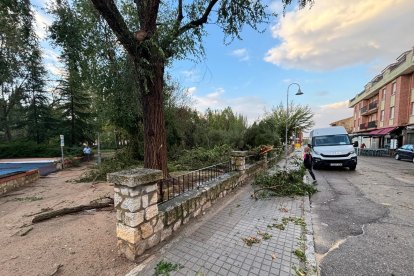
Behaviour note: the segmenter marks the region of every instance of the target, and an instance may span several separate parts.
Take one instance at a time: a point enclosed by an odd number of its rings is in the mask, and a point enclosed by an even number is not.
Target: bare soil
[[[124,275],[137,264],[117,255],[116,247],[117,241],[115,232],[116,228],[116,217],[113,208],[108,208],[100,210],[91,210],[51,219],[40,223],[32,224],[33,215],[47,208],[55,210],[89,203],[94,200],[107,196],[113,197],[113,186],[108,183],[77,183],[76,180],[89,169],[88,164],[82,164],[81,167],[70,168],[48,175],[25,187],[0,197],[0,272],[1,276],[12,275]]]

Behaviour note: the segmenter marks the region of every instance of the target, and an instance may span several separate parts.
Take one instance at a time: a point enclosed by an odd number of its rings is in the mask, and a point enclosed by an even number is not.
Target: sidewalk
[[[247,184],[221,200],[214,205],[200,218],[191,222],[161,249],[126,275],[154,275],[156,266],[162,261],[178,265],[180,269],[170,272],[170,275],[290,275],[296,275],[295,268],[307,269],[308,276],[316,273],[294,254],[295,249],[305,253],[308,263],[314,264],[312,227],[309,210],[310,210],[308,197],[257,199],[251,198],[252,189],[251,184]],[[302,218],[306,226],[297,225],[292,221],[287,223],[284,230],[274,227],[282,224],[282,218]],[[245,243],[244,238],[258,238],[257,242],[249,246]]]

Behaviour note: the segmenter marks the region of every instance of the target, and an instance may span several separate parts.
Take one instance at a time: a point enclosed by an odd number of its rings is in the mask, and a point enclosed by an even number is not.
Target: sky
[[[414,47],[414,15],[414,0],[316,0],[311,8],[298,9],[292,8],[283,16],[280,0],[270,2],[269,8],[280,15],[263,28],[263,32],[258,32],[245,27],[242,32],[242,40],[235,40],[229,45],[225,45],[223,35],[215,25],[207,25],[208,36],[204,38],[205,58],[198,63],[188,60],[174,62],[168,71],[180,84],[191,98],[193,107],[203,113],[207,108],[220,110],[230,106],[233,111],[246,117],[250,125],[279,104],[286,106],[287,98],[295,104],[308,105],[314,114],[315,127],[328,127],[329,123],[352,116],[352,109],[348,107],[348,101],[363,90],[365,85],[404,52]],[[48,70],[59,75],[58,54],[44,40],[44,55]],[[51,23],[51,18],[38,10],[36,17],[39,36],[45,37],[44,28]],[[35,0],[34,4],[42,8],[48,0]],[[304,95],[296,96],[298,85],[292,83],[298,83]]]

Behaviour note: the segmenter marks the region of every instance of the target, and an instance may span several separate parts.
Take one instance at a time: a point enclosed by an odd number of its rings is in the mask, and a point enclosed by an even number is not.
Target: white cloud
[[[239,48],[241,49],[236,49],[231,52],[231,55],[236,57],[240,60],[238,61],[248,61],[250,58],[247,49],[243,48]]]
[[[346,108],[348,108],[349,102],[347,99],[346,101],[338,102],[330,104],[324,105],[321,106],[321,109],[324,110],[336,110]]]
[[[273,1],[269,4],[269,8],[271,12],[276,14],[281,15],[283,12],[283,5],[281,1],[277,0],[278,1]]]
[[[197,70],[184,70],[179,73],[185,78],[185,81],[192,82],[199,82],[201,79],[201,77]]]
[[[61,67],[60,67],[54,63],[46,63],[45,66],[45,70],[46,68],[47,72],[51,74],[55,77],[61,78],[65,73],[65,69]]]
[[[49,48],[44,48],[43,50],[42,48],[43,55],[43,59],[47,61],[49,61],[55,63],[60,63],[60,59],[59,54],[58,52],[53,50]]]
[[[351,117],[353,114],[353,109],[348,107],[349,100],[333,103],[325,105],[312,107],[311,108],[314,114],[315,128],[329,127],[331,123],[343,119]]]
[[[403,51],[410,50],[414,43],[413,38],[410,31],[414,25],[414,17],[412,13],[414,9],[414,0],[354,0],[350,1],[336,0],[317,0],[310,10],[306,8],[301,10],[288,12],[272,30],[273,36],[281,40],[281,44],[269,50],[265,58],[266,61],[288,68],[298,68],[312,70],[328,70],[360,63],[367,63],[376,62],[384,66],[393,62]]]
[[[185,92],[185,94],[189,96],[193,96],[197,91],[197,88],[195,87],[192,87],[188,88]]]
[[[35,32],[40,39],[45,39],[47,36],[47,28],[52,24],[52,20],[51,17],[38,11],[39,10],[34,10],[33,13],[35,21],[35,25],[34,23],[35,28]]]

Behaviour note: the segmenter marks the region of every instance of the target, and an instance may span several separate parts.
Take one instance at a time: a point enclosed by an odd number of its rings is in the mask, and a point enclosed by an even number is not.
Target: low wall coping
[[[135,169],[130,169],[108,174],[107,177],[108,182],[113,183],[117,185],[132,187],[136,187],[156,182],[163,179],[163,175],[161,170],[150,169],[144,168],[133,168]]]
[[[247,156],[247,151],[232,151],[231,156],[234,157],[243,157]]]

